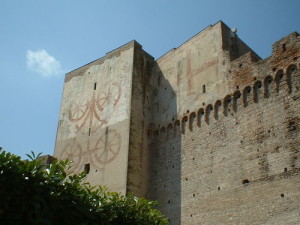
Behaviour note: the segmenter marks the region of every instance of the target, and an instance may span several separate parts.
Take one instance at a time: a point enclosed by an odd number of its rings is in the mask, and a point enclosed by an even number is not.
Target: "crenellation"
[[[276,55],[285,52],[291,48],[293,48],[295,44],[299,44],[297,42],[299,39],[299,34],[296,32],[294,32],[284,37],[273,44],[272,55]]]

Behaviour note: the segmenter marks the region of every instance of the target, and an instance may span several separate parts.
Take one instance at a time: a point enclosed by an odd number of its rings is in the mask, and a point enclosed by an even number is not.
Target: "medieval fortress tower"
[[[59,159],[68,159],[74,162],[74,172],[87,171],[87,181],[94,185],[99,184],[108,186],[110,190],[125,194],[131,192],[138,196],[143,196],[160,202],[159,208],[170,220],[170,224],[205,224],[209,225],[222,224],[300,224],[300,37],[298,33],[292,33],[275,43],[270,57],[262,59],[245,44],[245,43],[221,21],[208,27],[175,49],[171,50],[156,60],[142,49],[141,45],[134,40],[108,53],[103,57],[66,74],[55,149],[55,156]]]

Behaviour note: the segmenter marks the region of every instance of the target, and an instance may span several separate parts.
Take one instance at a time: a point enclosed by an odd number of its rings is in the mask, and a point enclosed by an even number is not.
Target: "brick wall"
[[[274,44],[273,55],[267,59],[257,62],[257,57],[253,60],[251,52],[230,62],[224,75],[228,80],[229,93],[203,105],[190,105],[191,111],[178,116],[175,121],[165,121],[166,126],[159,125],[153,134],[153,160],[151,192],[150,196],[161,203],[160,208],[170,219],[170,224],[298,224],[300,220],[300,178],[299,127],[300,109],[299,102],[300,94],[299,35],[294,33]]]

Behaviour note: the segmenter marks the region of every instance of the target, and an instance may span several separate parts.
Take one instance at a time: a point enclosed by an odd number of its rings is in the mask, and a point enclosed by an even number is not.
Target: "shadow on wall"
[[[149,149],[151,153],[151,178],[150,180],[152,189],[149,192],[150,198],[159,202],[158,208],[169,218],[171,224],[180,224],[181,210],[181,136],[183,131],[180,125],[180,120],[177,114],[177,98],[175,92],[169,82],[164,76],[158,65],[157,64],[153,66],[151,80],[152,96],[151,109],[152,107],[151,123],[149,127],[149,136],[150,144]],[[167,124],[171,119],[171,123]]]

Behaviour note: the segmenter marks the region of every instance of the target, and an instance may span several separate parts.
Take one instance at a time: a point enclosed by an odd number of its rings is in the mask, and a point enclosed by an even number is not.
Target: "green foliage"
[[[87,225],[122,224],[139,225],[146,224],[161,225],[168,224],[167,220],[158,210],[154,209],[156,202],[146,200],[146,199],[135,197],[131,194],[127,196],[122,196],[118,193],[108,192],[104,186],[92,187],[87,183],[83,183],[85,177],[85,173],[77,174],[66,174],[71,164],[67,161],[56,161],[49,165],[41,165],[41,163],[34,154],[28,156],[32,161],[23,161],[18,157],[0,149],[0,224],[11,225],[27,224],[64,225]]]

